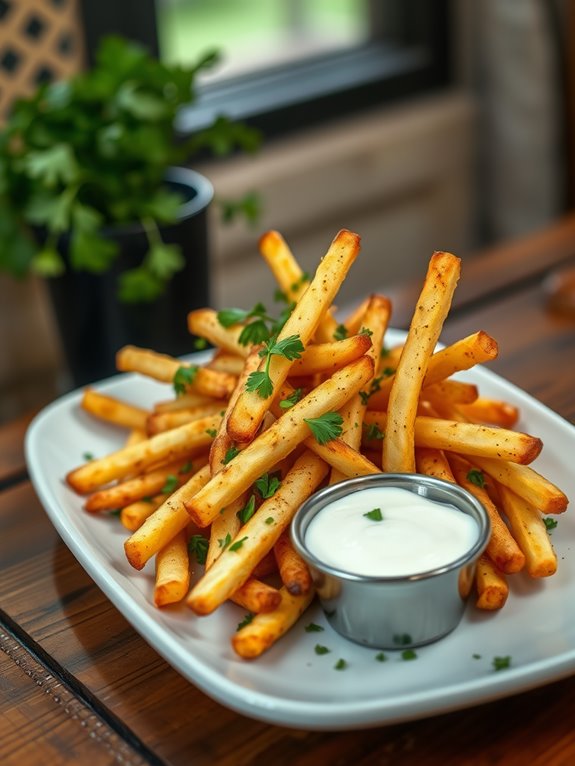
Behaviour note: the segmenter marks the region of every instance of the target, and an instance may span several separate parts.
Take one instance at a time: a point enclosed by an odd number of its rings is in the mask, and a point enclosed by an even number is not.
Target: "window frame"
[[[259,129],[267,140],[342,117],[448,87],[452,81],[450,0],[368,0],[371,39],[364,45],[242,75],[201,87],[195,104],[181,110],[176,126],[179,135],[188,135],[209,125],[218,114],[225,114]],[[141,42],[159,56],[155,1],[150,0],[81,0],[89,63],[100,39],[107,34],[116,33]]]

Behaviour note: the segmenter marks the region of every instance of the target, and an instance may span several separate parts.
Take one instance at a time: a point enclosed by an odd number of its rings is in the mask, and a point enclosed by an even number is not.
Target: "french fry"
[[[433,403],[448,401],[458,406],[473,403],[478,399],[478,390],[476,385],[455,380],[447,379],[422,388],[421,398]]]
[[[191,495],[199,491],[208,480],[210,475],[209,466],[206,464],[184,485],[177,490],[155,511],[144,522],[124,543],[124,548],[128,561],[134,568],[139,570],[143,568],[147,561],[189,524],[190,520],[184,505]]]
[[[211,403],[215,400],[213,397],[203,395],[190,392],[187,392],[180,395],[176,398],[157,402],[154,406],[154,413],[162,413],[175,412],[184,409],[192,409],[196,407]]]
[[[455,479],[448,461],[443,451],[438,449],[422,447],[416,447],[415,454],[417,471],[422,474],[428,475],[446,481],[455,483]]]
[[[163,354],[133,346],[125,346],[116,353],[116,365],[118,370],[128,372],[138,372],[161,382],[173,383],[178,370],[183,369],[194,370],[193,379],[186,383],[186,390],[209,396],[218,399],[227,398],[232,392],[236,382],[235,376],[230,374],[193,365]]]
[[[366,334],[352,336],[343,340],[308,346],[300,358],[295,360],[292,365],[291,374],[298,376],[312,375],[318,373],[329,375],[368,352],[372,344],[370,337]]]
[[[500,426],[506,428],[513,428],[517,423],[519,416],[519,409],[515,406],[509,403],[486,398],[482,397],[478,397],[474,402],[470,403],[458,402],[456,406],[459,411],[468,419],[473,422],[482,422]]]
[[[564,512],[568,505],[568,498],[557,486],[528,466],[520,465],[510,462],[484,457],[474,456],[473,460],[478,467],[487,474],[496,479],[498,483],[507,487],[517,494],[530,502],[543,514],[556,514]]]
[[[245,505],[247,494],[243,493],[229,505],[222,509],[214,519],[210,527],[210,533],[208,549],[206,560],[206,570],[210,568],[213,564],[220,556],[223,551],[226,540],[230,541],[235,538],[241,526],[238,514]]]
[[[280,591],[272,586],[257,579],[252,576],[238,589],[232,594],[231,599],[235,604],[244,608],[249,612],[254,614],[271,612],[277,608],[281,602],[281,596]]]
[[[359,236],[343,229],[336,237],[318,267],[314,276],[307,289],[303,294],[278,335],[277,344],[297,335],[305,348],[313,336],[325,312],[331,303],[352,264],[359,253]],[[274,397],[290,371],[294,360],[279,355],[271,356],[267,370],[273,389],[272,394],[266,398],[262,398],[257,391],[243,391],[236,403],[228,421],[228,432],[233,440],[240,443],[246,443],[252,441]],[[266,363],[263,359],[260,365],[260,371],[264,371]]]
[[[451,304],[452,297],[458,281],[460,272],[460,259],[449,253],[437,252],[432,255],[422,291],[417,304],[390,392],[386,437],[383,442],[383,467],[385,472],[415,472],[415,447],[414,428],[418,401],[429,363]]]
[[[546,527],[539,511],[528,502],[504,486],[500,484],[499,491],[503,511],[509,523],[512,534],[525,556],[527,573],[532,577],[546,577],[554,574],[557,569],[557,557],[552,547]]]
[[[287,301],[294,302],[298,301],[309,285],[309,278],[303,271],[295,259],[291,250],[282,235],[273,229],[261,235],[259,242],[259,250],[271,271]]]
[[[246,659],[252,659],[257,657],[267,650],[291,628],[311,603],[314,593],[313,589],[302,595],[292,595],[284,588],[280,588],[281,602],[277,609],[271,612],[257,615],[250,623],[236,632],[232,638],[232,645],[237,654]]]
[[[121,508],[145,498],[161,492],[166,483],[172,486],[171,491],[186,481],[190,476],[193,469],[191,462],[187,464],[176,462],[138,476],[106,489],[98,491],[90,495],[86,500],[84,507],[87,511],[92,513]]]
[[[147,419],[147,429],[148,435],[152,436],[172,429],[199,419],[225,411],[227,404],[227,400],[211,400],[209,403],[190,408],[182,409],[166,412],[155,412],[149,415]]]
[[[123,427],[145,431],[146,427],[146,420],[149,413],[143,409],[119,400],[116,398],[102,393],[90,388],[86,388],[83,394],[81,405],[83,409],[98,418]]]
[[[514,573],[523,569],[525,562],[525,556],[502,519],[498,510],[490,498],[485,488],[477,484],[473,479],[474,466],[456,455],[449,455],[450,464],[457,483],[476,497],[483,505],[489,517],[491,525],[491,535],[486,550],[487,554],[500,570],[508,574]]]
[[[154,593],[154,602],[156,606],[160,607],[179,602],[188,594],[190,580],[189,559],[186,531],[182,530],[156,554],[156,569]]]
[[[495,359],[498,354],[498,346],[495,340],[485,332],[479,331],[456,342],[434,353],[430,359],[422,387],[428,386],[448,378],[457,372],[468,370],[475,366]],[[380,390],[371,397],[369,404],[370,409],[387,410],[390,392],[394,381],[394,375],[381,382]]]
[[[476,605],[479,609],[492,611],[500,609],[505,605],[509,594],[509,588],[505,576],[492,562],[486,555],[481,555],[478,561],[476,569],[475,578],[477,593]]]
[[[245,354],[240,355],[224,351],[217,351],[209,362],[205,366],[206,369],[214,370],[231,374],[237,377],[241,372],[244,365]]]
[[[212,438],[208,432],[218,427],[221,417],[217,415],[198,420],[152,437],[146,441],[121,449],[102,458],[96,459],[72,471],[67,475],[66,480],[73,489],[80,494],[86,494],[106,485],[113,480],[122,478],[136,471],[142,471],[161,462],[172,462],[189,457],[211,444]]]
[[[123,526],[130,531],[134,531],[141,527],[144,522],[166,499],[166,494],[160,494],[153,497],[148,500],[141,500],[133,502],[121,509],[120,516],[120,520]]]
[[[331,410],[337,411],[351,396],[359,390],[372,375],[373,363],[369,357],[364,356],[340,370],[292,407],[268,429],[261,434],[210,480],[206,487],[191,499],[186,506],[191,517],[198,526],[207,526],[220,510],[248,489],[255,480],[294,450],[310,433],[306,420],[317,418]]]
[[[525,464],[532,462],[541,453],[542,443],[539,438],[520,432],[479,424],[462,422],[424,416],[417,416],[414,425],[414,440],[416,447],[427,447],[468,454],[466,455],[485,457]],[[386,435],[384,442],[389,436],[389,419],[386,413],[367,411],[364,422],[369,426],[375,425]]]
[[[203,308],[189,312],[187,319],[190,333],[202,337],[215,346],[222,349],[239,356],[246,356],[250,348],[239,343],[239,337],[242,330],[241,326],[224,327],[218,320],[217,312],[210,308]]]
[[[232,542],[192,589],[187,601],[188,605],[196,614],[203,615],[211,613],[247,580],[257,563],[272,549],[283,530],[287,528],[297,509],[319,484],[327,473],[327,464],[307,450],[295,463],[282,482],[281,486],[272,497],[266,500],[242,528]]]
[[[290,594],[297,595],[306,593],[312,588],[312,578],[308,567],[306,563],[295,549],[291,541],[288,531],[284,530],[276,542],[273,549],[281,579],[283,584]]]

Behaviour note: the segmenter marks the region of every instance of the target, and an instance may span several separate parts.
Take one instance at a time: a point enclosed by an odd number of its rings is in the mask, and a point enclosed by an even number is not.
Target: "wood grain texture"
[[[22,475],[25,470],[24,445],[24,438],[26,430],[32,418],[31,414],[22,417],[15,421],[0,427],[0,487],[4,483],[12,480],[16,477]]]

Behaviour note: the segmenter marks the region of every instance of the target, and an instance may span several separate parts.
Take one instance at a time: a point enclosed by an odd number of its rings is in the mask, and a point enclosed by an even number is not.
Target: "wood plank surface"
[[[24,445],[24,438],[26,430],[32,418],[32,414],[21,417],[16,421],[0,426],[0,486],[5,483],[9,482],[22,475],[25,470]]]

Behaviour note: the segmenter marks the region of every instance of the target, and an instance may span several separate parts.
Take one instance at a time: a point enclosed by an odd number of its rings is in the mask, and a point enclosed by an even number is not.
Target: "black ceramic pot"
[[[193,339],[187,329],[186,314],[192,309],[210,304],[207,222],[207,210],[213,197],[213,188],[205,177],[189,169],[172,167],[167,174],[166,183],[185,198],[177,223],[160,228],[165,243],[180,245],[186,262],[184,269],[175,275],[163,296],[154,303],[126,304],[119,302],[117,296],[117,277],[120,272],[139,265],[148,246],[146,235],[139,224],[119,226],[106,230],[106,235],[120,244],[120,253],[112,268],[103,275],[67,271],[63,276],[47,280],[72,385],[77,387],[116,373],[115,352],[124,345],[133,344],[177,356],[193,351]]]

